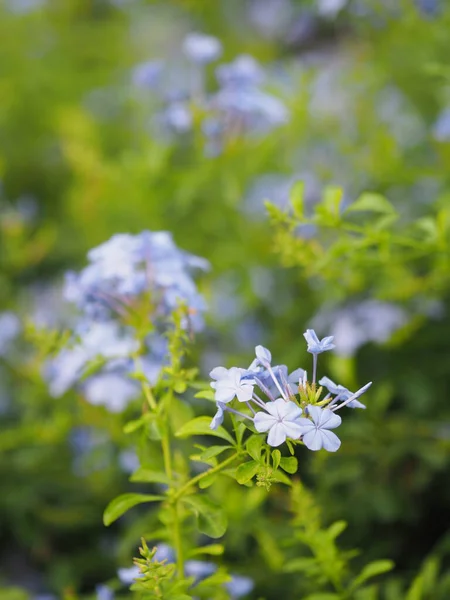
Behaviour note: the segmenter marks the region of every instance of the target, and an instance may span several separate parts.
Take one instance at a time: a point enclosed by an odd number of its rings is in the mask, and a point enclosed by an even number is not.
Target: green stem
[[[172,481],[172,465],[170,445],[170,440],[169,442],[167,431],[166,431],[163,436],[161,440],[161,444],[162,448],[165,472],[171,483]]]
[[[174,540],[174,544],[176,556],[177,570],[177,575],[180,579],[184,577],[184,564],[180,526],[179,516],[178,509],[178,504],[176,501],[173,506],[173,513],[174,517],[173,521]]]
[[[240,454],[236,452],[231,456],[226,459],[214,467],[196,476],[186,483],[183,487],[179,489],[173,497],[173,501],[176,502],[179,498],[183,496],[186,491],[192,486],[196,484],[201,480],[213,474],[218,472],[233,462]]]

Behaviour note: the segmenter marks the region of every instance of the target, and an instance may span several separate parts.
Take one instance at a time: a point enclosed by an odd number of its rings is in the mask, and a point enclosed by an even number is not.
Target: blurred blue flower
[[[160,82],[163,69],[163,65],[162,61],[154,60],[156,61],[148,61],[140,64],[135,67],[132,72],[132,82],[137,87],[147,89],[155,89]]]
[[[220,85],[224,87],[237,87],[258,86],[263,82],[265,77],[264,71],[256,60],[251,55],[241,55],[235,59],[232,63],[220,65],[216,70],[216,76]]]
[[[111,588],[106,585],[99,585],[97,586],[96,587],[96,600],[114,600],[114,592]]]
[[[217,570],[217,566],[213,563],[204,561],[194,560],[190,559],[185,562],[185,572],[187,576],[191,577],[195,577],[196,580],[200,580],[213,574]]]
[[[434,124],[432,130],[432,134],[435,140],[439,142],[445,142],[450,141],[450,108],[445,108],[440,114]]]
[[[19,334],[21,330],[21,323],[18,316],[14,313],[10,311],[7,311],[0,313],[0,356],[5,356],[9,352],[12,343]]]
[[[328,408],[323,409],[317,406],[308,405],[307,410],[312,420],[305,418],[299,419],[298,425],[303,442],[307,448],[313,451],[319,450],[323,448],[330,452],[334,452],[338,450],[341,444],[339,438],[329,429],[335,429],[342,423],[342,419]]]
[[[107,407],[109,411],[115,413],[123,411],[132,399],[139,395],[139,387],[137,382],[128,379],[126,373],[113,373],[104,372],[88,378],[83,384],[82,389],[84,394],[89,403],[93,405],[103,405]]]
[[[293,402],[280,398],[272,402],[265,403],[265,410],[268,412],[259,412],[255,414],[254,421],[255,428],[259,432],[269,432],[267,443],[274,447],[281,445],[288,437],[292,439],[298,439],[301,434],[300,422],[306,419],[300,419],[303,410]]]
[[[336,346],[332,343],[334,338],[335,337],[331,336],[325,337],[321,340],[318,339],[317,335],[313,329],[309,329],[303,334],[307,342],[308,346],[307,351],[313,354],[318,354],[330,350],[331,350]]]
[[[248,594],[253,590],[254,586],[254,582],[249,577],[238,575],[232,575],[232,579],[225,584],[226,589],[233,599],[242,597]]]
[[[207,64],[219,58],[222,53],[222,46],[219,40],[212,36],[194,32],[187,35],[183,44],[183,51],[186,57],[193,62],[200,64]]]
[[[119,579],[124,585],[130,585],[138,578],[142,577],[142,573],[137,565],[127,568],[119,568],[117,572]]]

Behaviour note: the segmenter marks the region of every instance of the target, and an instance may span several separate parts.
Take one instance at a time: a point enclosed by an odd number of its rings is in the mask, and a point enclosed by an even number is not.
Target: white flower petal
[[[322,434],[322,445],[324,449],[330,452],[336,452],[339,448],[341,446],[341,442],[339,438],[332,432],[327,430],[323,431],[319,432]]]
[[[286,439],[286,433],[283,424],[278,422],[271,428],[267,439],[267,443],[272,447],[276,447],[282,444]]]
[[[254,386],[250,384],[241,384],[236,391],[237,399],[238,397],[239,402],[247,402],[251,400],[252,399],[253,391]]]
[[[266,432],[277,423],[277,420],[271,415],[264,412],[258,412],[254,417],[254,423],[255,427],[258,432]]]
[[[339,426],[342,422],[341,417],[329,409],[326,408],[322,410],[320,425],[320,429],[333,429]]]
[[[318,426],[320,426],[321,422],[322,410],[319,406],[308,405],[307,408],[308,413],[312,418],[313,422]]]
[[[302,433],[303,432],[302,428],[297,422],[289,421],[284,421],[283,424],[284,429],[287,437],[288,437],[292,439],[298,439]]]
[[[222,402],[227,403],[231,401],[235,396],[235,390],[231,389],[228,387],[223,386],[219,386],[219,384],[217,384],[215,392],[215,400],[218,402]]]
[[[304,434],[302,439],[305,445],[309,450],[316,451],[322,449],[322,437],[321,432],[315,428]]]

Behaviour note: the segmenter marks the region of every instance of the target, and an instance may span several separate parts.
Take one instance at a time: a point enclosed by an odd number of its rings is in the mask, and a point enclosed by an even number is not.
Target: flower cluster
[[[267,74],[254,58],[249,55],[238,56],[232,63],[219,65],[215,71],[217,86],[215,91],[208,93],[205,84],[205,66],[216,60],[222,55],[222,45],[216,38],[198,33],[191,33],[185,39],[182,45],[182,51],[190,66],[185,72],[187,79],[183,86],[178,76],[175,90],[170,69],[165,69],[163,61],[149,61],[138,65],[133,69],[132,78],[133,84],[139,89],[149,89],[157,93],[164,107],[157,117],[157,121],[166,130],[180,135],[191,130],[196,119],[201,123],[201,130],[206,139],[206,152],[211,155],[219,153],[227,141],[246,134],[261,134],[286,123],[289,117],[288,110],[280,99],[262,89]]]
[[[148,380],[154,382],[160,371],[167,353],[167,343],[162,334],[168,317],[181,301],[186,306],[188,316],[183,324],[187,329],[197,331],[203,327],[202,313],[206,306],[190,274],[193,268],[208,269],[207,261],[182,251],[175,245],[169,233],[145,231],[138,235],[118,234],[88,253],[89,265],[77,273],[67,273],[64,293],[65,299],[75,304],[81,314],[73,336],[68,345],[46,365],[45,372],[52,395],[59,396],[82,379],[87,367],[95,360],[102,364],[96,375],[85,378],[80,386],[88,401],[94,404],[106,405],[112,412],[120,412],[138,392],[139,386],[127,377],[134,369],[131,357],[137,353],[141,354],[141,367]],[[146,328],[144,340],[138,338],[136,330],[140,317]]]
[[[257,346],[255,350],[256,357],[248,369],[217,367],[210,372],[217,405],[217,411],[210,426],[213,430],[221,425],[226,411],[236,414],[251,422],[255,430],[260,433],[268,433],[267,442],[272,447],[278,447],[287,440],[303,443],[307,448],[314,451],[322,449],[332,452],[339,450],[341,442],[333,430],[341,424],[341,418],[336,412],[345,406],[352,408],[366,408],[358,399],[370,386],[370,382],[354,393],[325,376],[316,383],[317,361],[318,355],[334,348],[332,335],[319,340],[314,330],[308,329],[304,335],[308,345],[308,350],[313,356],[313,374],[312,381],[308,383],[306,371],[298,369],[289,375],[286,365],[272,366],[271,352],[262,346]],[[236,399],[241,406],[248,408],[247,412],[233,408],[229,404]],[[329,392],[321,398],[323,387]],[[261,399],[261,392],[267,397],[268,401]]]

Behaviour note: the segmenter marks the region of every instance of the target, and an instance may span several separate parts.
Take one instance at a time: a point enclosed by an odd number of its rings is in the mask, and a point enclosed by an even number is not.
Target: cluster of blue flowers
[[[92,361],[101,359],[102,369],[79,384],[87,400],[93,404],[106,405],[112,412],[120,412],[138,392],[138,385],[127,377],[134,369],[132,356],[139,352],[143,372],[151,383],[155,381],[164,363],[167,347],[163,333],[169,316],[181,301],[185,304],[189,314],[184,324],[187,329],[198,331],[203,327],[202,314],[206,307],[190,273],[192,269],[207,269],[209,265],[206,260],[179,250],[169,233],[145,231],[137,235],[119,234],[88,252],[89,265],[80,271],[67,273],[64,291],[65,299],[78,307],[78,319],[72,340],[46,367],[45,372],[52,395],[58,397],[79,381]],[[141,310],[144,306],[144,320],[149,322],[152,330],[146,337],[142,348],[130,319],[137,309]]]
[[[316,385],[317,364],[318,354],[335,348],[332,335],[319,340],[314,330],[308,329],[304,335],[308,345],[308,350],[313,356],[313,375],[311,383],[307,379],[307,373],[301,368],[289,374],[286,365],[271,366],[272,359],[270,351],[260,345],[255,348],[256,357],[248,369],[216,367],[210,374],[217,404],[217,411],[210,426],[213,430],[221,425],[226,411],[236,414],[252,422],[254,429],[260,433],[268,433],[267,442],[270,446],[277,447],[287,440],[300,441],[309,449],[314,451],[322,449],[332,452],[338,451],[341,443],[336,434],[331,431],[341,425],[341,418],[336,412],[345,406],[352,408],[366,408],[358,399],[370,386],[370,382],[354,393],[324,376]],[[250,414],[232,408],[230,404],[234,399],[247,408]],[[258,388],[270,401],[264,401],[254,388]],[[328,394],[321,400],[322,388],[327,388]]]
[[[232,63],[219,65],[216,70],[217,89],[211,93],[207,92],[205,84],[205,67],[219,58],[222,53],[222,46],[219,40],[211,36],[198,33],[190,33],[185,39],[182,46],[183,53],[190,65],[184,85],[177,81],[178,89],[174,89],[174,85],[170,75],[170,69],[165,69],[163,61],[151,61],[140,64],[135,67],[132,74],[132,81],[136,87],[157,92],[164,107],[157,117],[157,122],[167,130],[179,135],[191,131],[196,118],[201,124],[201,129],[206,139],[206,152],[210,155],[218,154],[227,141],[246,134],[261,134],[286,123],[289,118],[288,110],[281,100],[263,89],[266,74],[263,69],[251,55],[239,55]],[[165,77],[170,84],[164,82]]]

